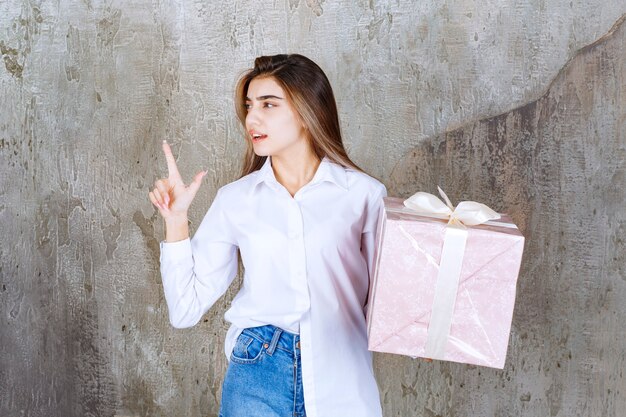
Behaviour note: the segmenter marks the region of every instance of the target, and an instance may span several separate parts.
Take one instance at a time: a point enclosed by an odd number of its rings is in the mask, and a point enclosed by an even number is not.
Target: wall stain
[[[153,388],[140,378],[137,377],[132,379],[125,384],[125,390],[122,399],[122,403],[125,404],[124,412],[136,416],[154,416],[167,414],[164,410],[160,410],[153,395]]]
[[[6,46],[4,42],[0,40],[0,52],[2,53],[3,59],[7,72],[16,78],[21,79],[24,67],[18,61],[18,52],[16,49]]]
[[[109,6],[106,10],[106,16],[99,20],[97,24],[97,37],[98,41],[101,46],[110,46],[118,32],[119,31],[122,12],[120,9],[111,9]]]
[[[13,301],[13,306],[9,312],[9,317],[15,320],[18,316],[24,299],[24,293],[19,293],[15,298]]]
[[[159,214],[155,213],[151,218],[147,219],[139,209],[133,215],[133,221],[139,228],[146,243],[146,245],[152,257],[152,261],[154,264],[158,264],[160,259],[160,250],[159,241],[155,237],[154,228],[153,224]]]
[[[106,256],[109,261],[113,259],[113,254],[117,247],[117,242],[121,234],[121,220],[120,209],[115,209],[109,206],[108,208],[114,220],[110,225],[104,225],[101,221],[101,228],[103,236],[106,246]]]
[[[368,38],[371,42],[375,37],[379,43],[381,39],[384,35],[389,33],[393,21],[393,17],[391,13],[387,13],[383,16],[379,17],[375,17],[366,27],[368,31]]]
[[[81,199],[73,196],[68,198],[57,193],[46,195],[39,205],[36,212],[35,233],[35,240],[39,251],[47,258],[52,257],[55,252],[56,248],[63,247],[70,244],[69,227],[68,220],[75,208],[81,208],[85,213],[86,210]]]
[[[624,281],[626,281],[626,220],[622,220],[613,224],[611,228],[612,232],[609,237],[609,243],[610,249],[606,255],[606,261],[608,270],[613,271],[614,275]]]
[[[12,48],[5,45],[4,41],[1,41],[0,39],[0,52],[4,55],[11,55],[16,56],[19,54],[18,53],[17,49]]]
[[[83,53],[80,42],[80,31],[76,28],[70,25],[68,29],[68,33],[66,35],[66,58],[64,66],[67,80],[79,82],[80,80],[81,56]]]
[[[32,18],[36,23],[41,24],[44,20],[43,16],[40,9],[36,6],[31,5],[32,17]]]
[[[424,410],[424,417],[443,417],[442,415],[435,412],[431,409],[427,407],[425,407]]]
[[[115,409],[117,386],[111,373],[110,360],[100,347],[101,340],[98,327],[97,307],[95,297],[91,299],[75,307],[70,313],[67,324],[67,335],[65,339],[69,342],[67,348],[68,358],[66,375],[68,379],[68,385],[74,385],[72,392],[73,399],[72,403],[73,409],[72,415],[90,416],[109,415],[111,410]]]
[[[324,0],[306,0],[306,4],[316,16],[320,17],[323,13],[323,8],[322,6],[324,2]]]
[[[417,397],[417,391],[415,385],[416,383],[410,386],[404,383],[401,384],[402,393],[402,397],[407,397],[405,396],[410,395],[414,397]]]

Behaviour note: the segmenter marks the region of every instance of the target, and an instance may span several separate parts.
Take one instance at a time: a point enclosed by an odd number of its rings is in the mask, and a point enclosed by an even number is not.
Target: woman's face
[[[251,140],[255,154],[259,156],[278,156],[299,155],[306,151],[308,143],[303,125],[299,120],[298,115],[289,102],[284,91],[276,81],[270,77],[255,78],[249,83],[246,100],[247,115],[245,120],[246,130],[248,134],[247,140]]]

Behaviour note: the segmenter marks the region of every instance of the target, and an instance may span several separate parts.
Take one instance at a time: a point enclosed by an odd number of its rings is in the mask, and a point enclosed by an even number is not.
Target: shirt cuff
[[[192,258],[192,249],[191,245],[190,238],[187,238],[181,241],[173,242],[160,241],[161,258],[161,262],[176,263],[187,260]]]

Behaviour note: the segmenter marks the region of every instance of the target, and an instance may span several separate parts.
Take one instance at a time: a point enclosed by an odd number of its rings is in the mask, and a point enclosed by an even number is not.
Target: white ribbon
[[[432,308],[425,349],[425,357],[436,359],[445,359],[445,349],[450,331],[467,237],[468,232],[465,226],[473,226],[500,218],[500,214],[483,204],[471,201],[463,201],[455,208],[441,188],[437,187],[439,192],[445,201],[445,203],[435,196],[424,192],[418,192],[403,202],[405,206],[418,214],[448,220],[443,245]]]

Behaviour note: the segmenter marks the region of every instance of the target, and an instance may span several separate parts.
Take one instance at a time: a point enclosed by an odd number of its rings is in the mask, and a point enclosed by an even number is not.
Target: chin
[[[253,149],[255,154],[260,157],[271,156],[271,153],[268,151],[260,149],[255,149],[257,148]]]

